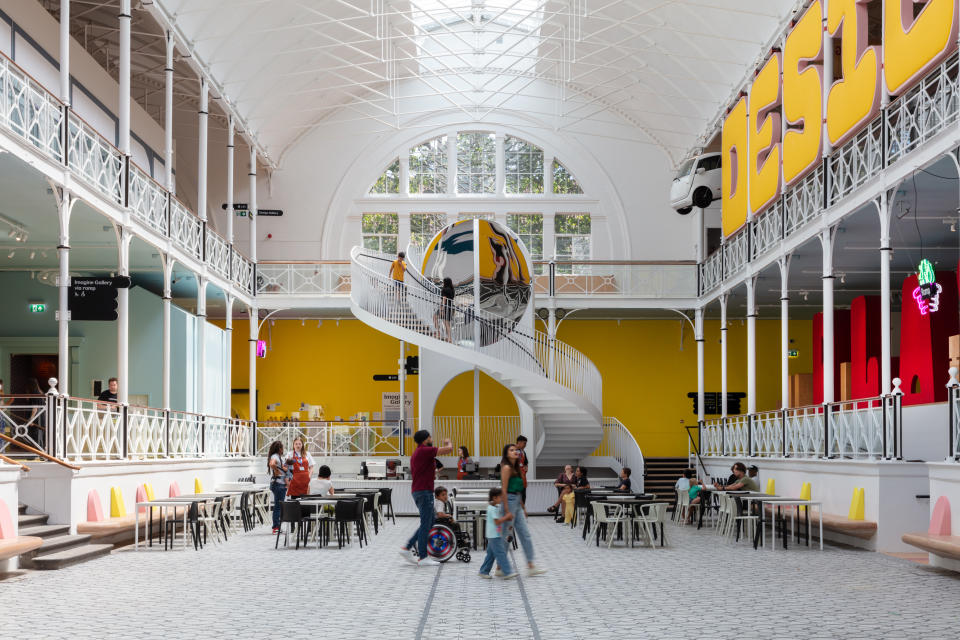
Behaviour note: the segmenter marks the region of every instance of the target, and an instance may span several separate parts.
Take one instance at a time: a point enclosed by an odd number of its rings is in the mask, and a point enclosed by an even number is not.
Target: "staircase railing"
[[[477,352],[526,371],[535,376],[551,380],[580,395],[597,407],[602,404],[602,383],[599,371],[586,356],[572,347],[557,340],[551,341],[546,334],[520,325],[512,320],[477,309],[472,305],[454,303],[447,308],[442,297],[427,287],[408,287],[389,278],[385,261],[391,257],[354,247],[351,253],[352,273],[352,300],[357,307],[384,321],[431,338],[445,340],[461,348]],[[450,308],[449,333],[443,320],[443,311]]]
[[[627,467],[631,468],[631,478],[633,482],[641,484],[636,489],[642,491],[645,463],[641,448],[627,427],[620,422],[616,417],[603,417],[603,437],[599,446],[591,455],[591,457],[606,457],[611,459],[611,465],[618,474],[622,468]]]

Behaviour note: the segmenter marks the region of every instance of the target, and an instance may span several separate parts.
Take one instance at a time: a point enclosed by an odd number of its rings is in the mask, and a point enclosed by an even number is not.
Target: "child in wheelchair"
[[[448,527],[453,531],[456,537],[458,548],[468,550],[470,546],[470,538],[469,534],[462,530],[454,518],[452,505],[449,500],[448,490],[442,486],[435,487],[435,499],[434,503],[435,513],[435,521]]]

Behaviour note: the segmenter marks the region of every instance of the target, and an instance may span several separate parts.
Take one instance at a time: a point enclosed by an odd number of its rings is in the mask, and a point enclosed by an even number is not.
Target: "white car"
[[[686,160],[681,166],[671,186],[670,199],[670,205],[682,215],[690,213],[692,207],[707,208],[713,201],[721,196],[721,182],[722,178],[721,161],[722,153],[707,153]]]

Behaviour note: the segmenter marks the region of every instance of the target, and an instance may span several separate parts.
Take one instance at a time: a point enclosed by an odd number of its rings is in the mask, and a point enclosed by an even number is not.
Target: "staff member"
[[[306,447],[302,438],[299,436],[293,440],[293,451],[290,457],[287,461],[287,466],[291,470],[293,475],[287,487],[287,499],[305,495],[309,492],[309,486],[312,473],[315,463],[311,455],[307,452]]]

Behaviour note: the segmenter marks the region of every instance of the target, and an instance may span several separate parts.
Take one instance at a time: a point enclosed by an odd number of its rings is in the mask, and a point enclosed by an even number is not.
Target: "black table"
[[[596,501],[608,501],[612,504],[625,504],[629,502],[641,503],[646,504],[655,502],[653,494],[644,494],[652,496],[648,499],[641,498],[637,497],[632,499],[619,499],[609,500],[611,497],[616,498],[616,494],[612,495],[597,495],[587,492],[586,498],[588,502],[588,507],[586,515],[584,519],[582,534],[582,539],[586,540],[586,537],[592,515],[592,508],[589,507],[589,503]]]
[[[639,505],[664,504],[671,504],[668,500],[645,499],[641,498],[623,499],[613,498],[615,499],[604,499],[599,501],[608,504],[631,505],[635,507]],[[662,521],[660,524],[660,546],[663,547],[665,543],[664,528]],[[657,538],[656,527],[653,531],[654,541]],[[634,515],[638,511],[634,508]],[[631,530],[631,536],[635,533]],[[653,495],[651,494],[639,494],[642,495]]]

